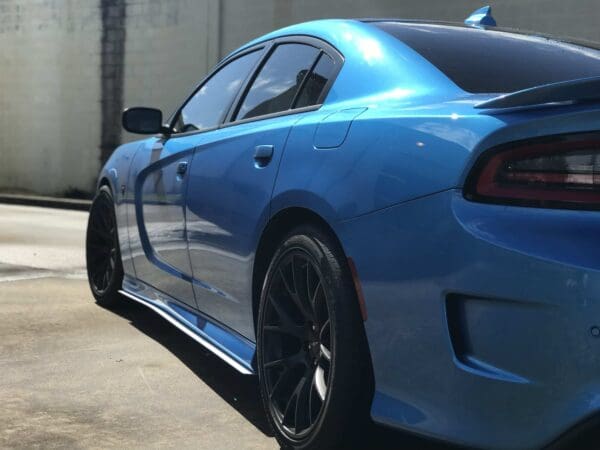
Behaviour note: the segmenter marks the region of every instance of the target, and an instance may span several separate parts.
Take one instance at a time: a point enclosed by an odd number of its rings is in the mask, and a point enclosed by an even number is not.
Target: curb
[[[36,206],[43,207],[66,209],[84,211],[89,211],[91,204],[91,200],[61,198],[29,195],[7,194],[0,194],[0,203],[18,205]]]

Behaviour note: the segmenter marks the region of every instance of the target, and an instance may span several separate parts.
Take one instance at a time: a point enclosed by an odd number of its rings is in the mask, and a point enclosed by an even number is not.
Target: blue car
[[[102,170],[90,214],[87,238],[87,263],[91,289],[99,305],[112,306],[126,296],[152,309],[243,374],[257,374],[266,413],[281,447],[299,449],[348,448],[359,441],[370,421],[456,444],[497,449],[540,448],[591,422],[600,412],[600,52],[590,44],[567,42],[498,29],[485,9],[463,24],[431,23],[394,20],[322,20],[291,26],[247,43],[218,64],[167,121],[153,108],[129,108],[122,116],[125,130],[153,136],[118,147]]]

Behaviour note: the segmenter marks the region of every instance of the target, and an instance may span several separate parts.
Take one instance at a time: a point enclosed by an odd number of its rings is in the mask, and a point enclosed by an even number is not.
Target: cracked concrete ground
[[[0,205],[0,448],[128,448],[277,449],[260,404],[256,377],[240,375],[185,335],[144,307],[125,299],[118,309],[109,312],[94,303],[84,276],[84,242],[87,213],[54,209]],[[376,427],[371,432],[371,448],[394,449],[398,448],[439,450],[448,448]]]

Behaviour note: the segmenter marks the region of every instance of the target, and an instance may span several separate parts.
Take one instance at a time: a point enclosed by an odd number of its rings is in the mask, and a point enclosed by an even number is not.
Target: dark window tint
[[[454,26],[419,24],[411,24],[396,22],[380,22],[374,24],[403,42],[422,55],[450,78],[453,82],[466,91],[474,93],[501,93],[512,92],[544,84],[600,75],[600,52],[595,49],[540,37],[505,32]]]
[[[289,109],[300,85],[313,64],[320,50],[311,46],[299,44],[282,44],[277,46],[254,81],[243,102],[237,115],[237,120],[283,111]]]
[[[317,104],[318,103],[324,88],[333,75],[334,74],[335,66],[333,59],[326,54],[322,53],[314,69],[309,75],[303,86],[296,102],[295,107],[298,108]]]
[[[257,62],[260,55],[259,50],[240,57],[227,64],[211,77],[195,94],[182,109],[176,124],[176,131],[182,132],[203,130],[217,126],[229,107],[244,81]]]

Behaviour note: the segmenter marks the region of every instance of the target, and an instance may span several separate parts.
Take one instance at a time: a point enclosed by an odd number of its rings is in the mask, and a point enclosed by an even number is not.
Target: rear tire
[[[260,388],[266,414],[278,441],[283,449],[347,449],[359,444],[359,436],[370,428],[369,408],[373,393],[371,364],[358,302],[345,257],[337,241],[326,232],[314,226],[303,226],[294,230],[284,239],[272,258],[264,282],[260,302],[257,331],[257,358]]]
[[[106,307],[114,306],[120,299],[119,289],[121,289],[123,278],[123,269],[121,259],[113,197],[110,189],[106,186],[102,186],[93,200],[88,220],[86,239],[86,257],[88,280],[93,295],[97,303]]]

